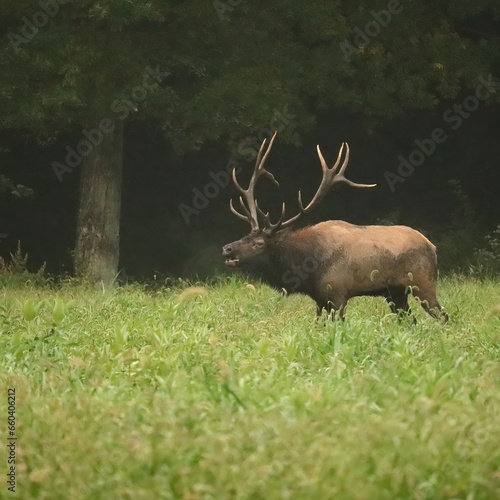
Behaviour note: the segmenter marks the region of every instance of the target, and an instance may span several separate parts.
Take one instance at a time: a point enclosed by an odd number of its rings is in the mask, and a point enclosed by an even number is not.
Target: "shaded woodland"
[[[45,262],[50,273],[78,273],[109,282],[120,272],[120,280],[210,276],[222,270],[221,245],[244,235],[248,228],[229,212],[229,199],[237,193],[229,181],[229,173],[235,166],[243,179],[249,175],[260,142],[278,129],[278,136],[267,165],[280,182],[280,188],[263,183],[259,196],[265,209],[277,214],[283,200],[293,213],[299,188],[306,199],[315,191],[321,172],[315,149],[319,143],[326,158],[333,159],[344,140],[351,146],[350,179],[379,184],[370,191],[334,190],[305,223],[336,218],[359,224],[407,224],[425,233],[437,246],[442,270],[467,270],[500,259],[494,233],[500,222],[500,7],[496,1],[352,2],[199,2],[153,1],[143,5],[114,0],[59,3],[54,1],[2,3],[0,78],[0,253],[6,259],[20,241],[33,271]]]

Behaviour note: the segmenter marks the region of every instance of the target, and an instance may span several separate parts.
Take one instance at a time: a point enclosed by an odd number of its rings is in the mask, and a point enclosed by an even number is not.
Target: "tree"
[[[4,16],[1,22],[4,40],[8,41],[2,52],[1,104],[3,111],[1,126],[28,130],[34,134],[56,138],[63,132],[73,130],[79,139],[65,147],[65,157],[52,163],[55,178],[61,182],[79,168],[81,177],[81,193],[75,253],[76,271],[93,279],[111,282],[117,271],[120,186],[124,122],[131,119],[156,119],[178,148],[196,147],[204,141],[234,130],[240,118],[245,117],[240,129],[269,117],[269,103],[243,111],[241,95],[228,95],[241,83],[264,72],[253,69],[234,72],[236,51],[231,62],[224,49],[234,44],[234,31],[220,19],[220,11],[205,2],[192,2],[187,6],[174,1],[142,4],[112,0],[99,2],[85,1],[69,4],[48,0],[44,2],[21,2],[4,6]],[[215,86],[206,84],[212,78],[225,85],[229,93],[223,99],[210,93]],[[253,37],[251,32],[246,35],[246,46]],[[257,93],[260,100],[266,92],[260,88]],[[280,97],[270,104],[279,105]]]

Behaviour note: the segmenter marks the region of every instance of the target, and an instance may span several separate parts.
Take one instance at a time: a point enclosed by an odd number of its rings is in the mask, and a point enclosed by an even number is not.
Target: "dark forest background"
[[[318,186],[321,171],[315,148],[319,144],[328,162],[333,163],[343,140],[350,144],[349,179],[378,186],[371,190],[335,189],[305,223],[336,218],[359,224],[406,224],[423,232],[437,245],[441,270],[465,270],[480,264],[481,248],[493,251],[491,236],[500,223],[500,11],[496,2],[406,2],[307,2],[307,7],[296,2],[213,2],[194,2],[186,9],[178,2],[152,2],[150,10],[133,11],[122,1],[98,3],[81,1],[62,5],[33,38],[20,44],[15,52],[9,34],[20,33],[24,18],[30,20],[41,8],[38,2],[20,2],[15,8],[3,3],[2,30],[4,43],[0,83],[0,256],[8,259],[19,241],[33,271],[46,262],[49,273],[72,273],[83,163],[58,179],[52,163],[64,161],[68,145],[75,148],[85,127],[90,130],[103,117],[110,115],[109,103],[142,81],[134,72],[158,65],[169,73],[123,122],[123,176],[118,269],[123,280],[207,276],[223,271],[222,245],[243,236],[249,228],[229,212],[229,199],[236,194],[225,173],[229,163],[243,166],[240,178],[247,179],[254,162],[251,151],[277,127],[279,132],[267,164],[280,183],[280,188],[261,182],[258,202],[276,215],[283,200],[291,212],[297,208],[296,197],[299,188],[307,201]],[[402,157],[406,158],[439,127],[447,134],[403,182],[393,181]],[[94,56],[103,46],[99,36],[81,35],[89,28],[118,40],[135,39],[137,54],[119,44],[113,49],[122,62],[102,68]],[[359,38],[370,22],[376,22],[375,14],[394,7],[396,12],[375,37]],[[475,97],[480,80],[494,82],[486,99]],[[73,43],[72,54],[64,54],[60,43]],[[203,200],[196,194],[208,190],[210,197]],[[222,185],[214,187],[214,176]]]

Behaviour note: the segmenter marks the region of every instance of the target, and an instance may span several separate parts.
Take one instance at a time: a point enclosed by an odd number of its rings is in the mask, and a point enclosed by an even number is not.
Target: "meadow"
[[[455,277],[440,280],[439,297],[452,320],[444,325],[425,314],[415,301],[411,304],[418,322],[398,321],[381,298],[359,298],[349,302],[345,322],[315,321],[315,303],[303,296],[285,297],[267,287],[238,278],[226,278],[207,284],[180,283],[153,289],[132,284],[107,291],[71,283],[55,286],[39,286],[5,281],[0,289],[0,373],[3,450],[0,454],[2,480],[0,498],[47,499],[338,499],[487,499],[500,498],[500,281]],[[15,493],[7,489],[8,389],[15,389]]]

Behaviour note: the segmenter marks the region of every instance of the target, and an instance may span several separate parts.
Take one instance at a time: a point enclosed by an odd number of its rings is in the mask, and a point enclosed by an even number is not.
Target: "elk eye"
[[[253,246],[255,247],[253,248],[260,248],[264,247],[264,241],[260,240],[259,240],[255,242]]]

